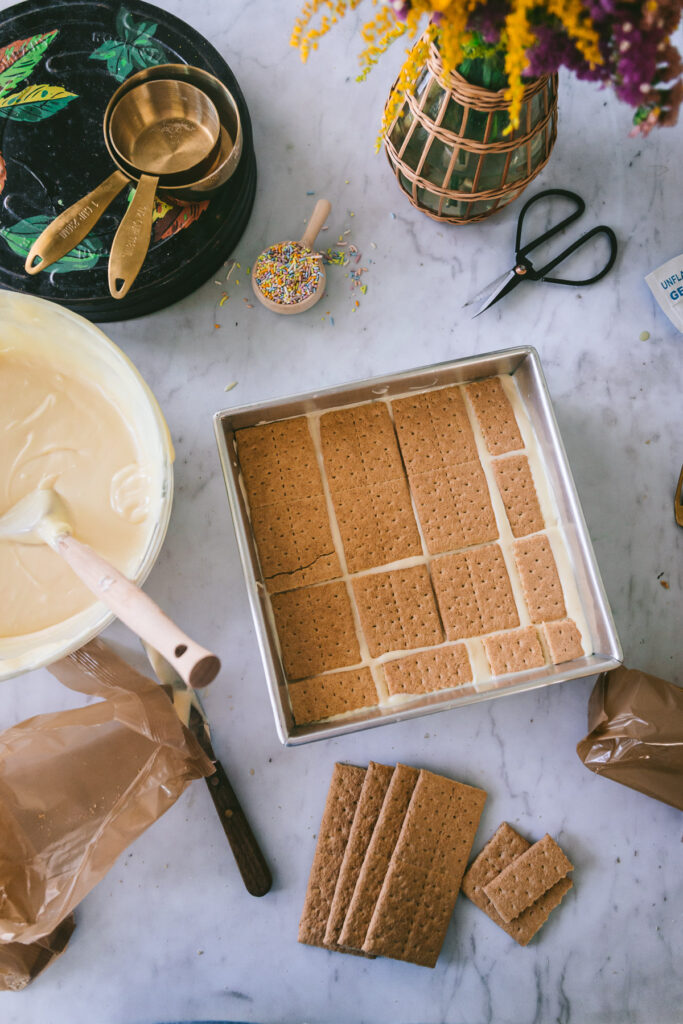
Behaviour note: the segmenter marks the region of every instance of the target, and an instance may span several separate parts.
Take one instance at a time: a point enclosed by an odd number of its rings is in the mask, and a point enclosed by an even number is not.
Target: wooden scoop
[[[318,279],[314,292],[304,294],[298,301],[276,301],[264,292],[258,282],[260,260],[262,269],[272,264],[272,250],[286,247],[295,257],[300,254],[303,258],[309,254],[321,229],[329,215],[331,208],[329,201],[321,199],[317,202],[304,234],[299,242],[289,241],[278,243],[263,251],[254,263],[251,276],[253,289],[258,300],[268,309],[279,314],[291,314],[303,312],[313,306],[323,295],[326,285],[326,273],[322,261],[318,261]],[[292,286],[295,287],[296,273],[292,271]]]
[[[0,518],[0,540],[29,544],[47,544],[65,560],[85,585],[139,637],[159,650],[190,687],[203,687],[214,679],[220,668],[220,661],[215,655],[198,645],[167,617],[150,597],[86,544],[71,536],[67,508],[57,493],[49,487],[29,493]]]

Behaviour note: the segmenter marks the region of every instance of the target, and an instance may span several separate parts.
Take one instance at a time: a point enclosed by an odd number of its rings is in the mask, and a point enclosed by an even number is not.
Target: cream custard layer
[[[116,404],[86,366],[60,365],[37,346],[33,351],[5,336],[0,339],[0,515],[35,488],[52,486],[66,504],[73,533],[126,574],[137,565],[150,537],[152,478],[133,432]],[[58,555],[47,546],[0,542],[0,637],[17,637],[53,626],[95,604],[95,599]]]

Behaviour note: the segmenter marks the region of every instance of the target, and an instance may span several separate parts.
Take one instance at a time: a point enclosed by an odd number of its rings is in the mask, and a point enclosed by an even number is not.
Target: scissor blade
[[[516,286],[520,279],[513,269],[512,269],[496,279],[478,293],[471,299],[466,302],[463,308],[476,305],[476,309],[472,314],[472,318],[475,318],[496,302]]]

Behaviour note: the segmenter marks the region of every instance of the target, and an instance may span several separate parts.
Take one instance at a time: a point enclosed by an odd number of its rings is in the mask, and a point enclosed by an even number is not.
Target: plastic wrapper
[[[102,699],[79,709],[37,716],[8,729],[0,738],[0,988],[17,988],[28,982],[68,941],[67,919],[80,900],[101,880],[122,851],[174,803],[192,780],[211,774],[214,766],[178,718],[171,702],[159,685],[136,672],[101,641],[95,640],[49,669],[66,687]]]
[[[588,734],[577,746],[578,756],[589,769],[675,807],[683,811],[683,689],[672,683],[640,671],[621,667],[599,676],[589,700],[588,713]]]

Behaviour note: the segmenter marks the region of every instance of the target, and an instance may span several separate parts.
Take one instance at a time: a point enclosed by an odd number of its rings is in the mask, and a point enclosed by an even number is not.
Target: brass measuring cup
[[[117,105],[111,113],[109,127],[128,164],[138,172],[139,180],[136,192],[115,236],[112,253],[116,257],[114,267],[110,264],[109,278],[112,295],[119,298],[126,294],[144,261],[149,245],[155,193],[160,174],[167,183],[193,181],[213,164],[220,145],[221,124],[215,106],[202,90],[189,83],[173,79],[158,79],[140,85],[122,97],[127,102],[119,115]],[[113,200],[136,177],[117,168],[105,181],[57,217],[34,242],[25,262],[26,272],[35,274],[49,266],[67,253],[88,234]],[[137,165],[134,158],[142,160],[144,167]]]

